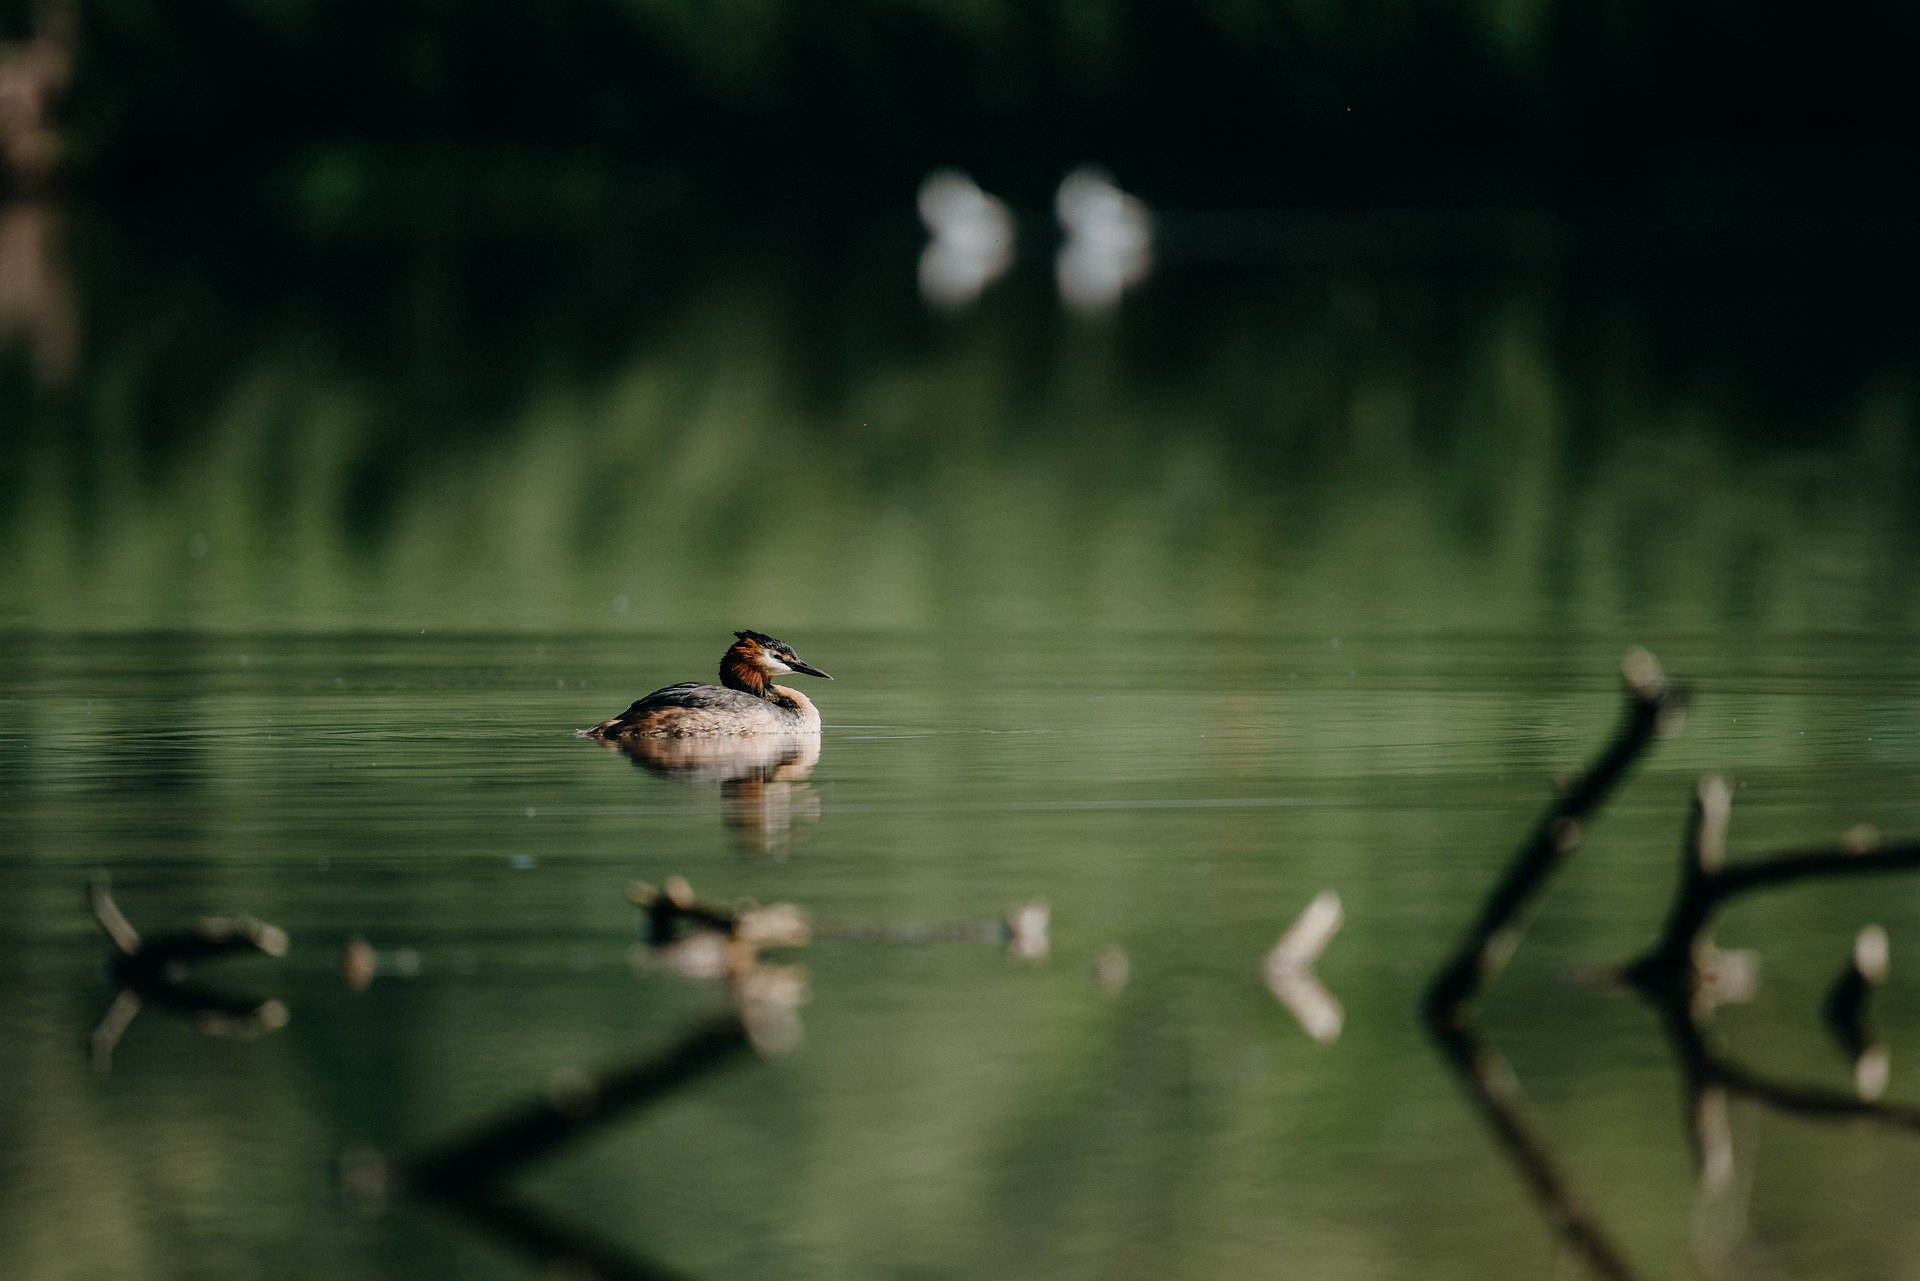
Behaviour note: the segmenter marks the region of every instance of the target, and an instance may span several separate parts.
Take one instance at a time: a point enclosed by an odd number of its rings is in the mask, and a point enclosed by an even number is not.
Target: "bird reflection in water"
[[[793,825],[817,821],[820,799],[807,782],[820,757],[820,738],[816,735],[765,735],[730,738],[631,738],[603,741],[649,773],[687,785],[719,785],[723,821],[741,852],[784,857]]]

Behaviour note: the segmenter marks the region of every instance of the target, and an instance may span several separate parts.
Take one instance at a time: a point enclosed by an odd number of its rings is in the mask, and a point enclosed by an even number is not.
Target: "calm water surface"
[[[153,244],[77,237],[73,272],[88,335],[67,381],[9,365],[0,540],[0,1276],[32,1278],[525,1277],[510,1247],[399,1190],[380,1207],[340,1189],[342,1153],[402,1160],[542,1092],[557,1073],[644,1061],[727,1007],[721,989],[635,965],[627,882],[685,875],[704,896],[801,902],[822,923],[797,1050],[736,1060],[524,1172],[515,1189],[647,1270],[779,1278],[1542,1277],[1555,1271],[1554,1236],[1417,1023],[1418,994],[1563,771],[1591,755],[1615,721],[1619,657],[1642,642],[1700,690],[1682,734],[1660,745],[1553,887],[1482,1015],[1553,1151],[1625,1254],[1649,1275],[1885,1277],[1911,1273],[1920,1142],[1894,1129],[1812,1123],[1736,1099],[1731,1191],[1698,1202],[1673,1055],[1652,1012],[1623,993],[1566,982],[1569,966],[1632,955],[1664,912],[1693,778],[1715,768],[1735,779],[1734,852],[1828,840],[1856,823],[1920,833],[1912,383],[1860,297],[1826,308],[1812,268],[1760,303],[1720,281],[1311,262],[1227,283],[1176,263],[1109,323],[1062,317],[1019,278],[973,316],[929,319],[911,296],[911,242],[867,285],[514,246],[427,252],[375,242],[191,250],[187,274]],[[1894,978],[1877,1007],[1896,1099],[1920,1099],[1920,1005],[1908,963],[1920,900],[1899,878],[1757,896],[1727,918],[1722,941],[1762,951],[1762,993],[1716,1019],[1726,1049],[1774,1076],[1846,1090],[1851,1068],[1819,1028],[1818,1002],[1862,923],[1891,931]],[[669,778],[571,734],[659,684],[707,676],[733,627],[774,631],[838,679],[809,685],[827,721],[817,757],[747,781]],[[289,955],[204,964],[209,987],[285,1004],[284,1028],[219,1037],[150,1004],[96,1069],[86,1040],[115,997],[82,890],[97,867],[143,930],[249,911],[289,931]],[[1261,984],[1259,958],[1315,893],[1334,888],[1348,916],[1319,970],[1346,1013],[1338,1040],[1315,1043]],[[995,918],[1035,898],[1052,906],[1051,954],[1024,962],[990,941],[882,941]],[[350,989],[337,957],[356,935],[419,964]],[[1095,978],[1111,948],[1128,958],[1124,988]],[[1781,333],[1812,335],[1799,363],[1778,360]]]
[[[1542,1275],[1552,1254],[1547,1232],[1425,1042],[1412,1015],[1419,987],[1541,800],[1550,776],[1595,744],[1615,713],[1608,651],[1578,646],[1551,662],[1512,639],[1027,635],[969,644],[933,686],[918,671],[936,636],[836,633],[806,637],[802,652],[834,669],[818,766],[748,797],[656,776],[569,732],[649,682],[703,670],[713,638],[429,635],[30,637],[9,641],[4,1061],[8,1081],[6,1250],[12,1275],[185,1276],[311,1275],[520,1275],[511,1257],[404,1199],[379,1218],[340,1203],[330,1165],[344,1147],[405,1154],[539,1089],[552,1074],[658,1050],[724,1003],[717,989],[629,967],[628,879],[684,874],[704,893],[801,901],[827,924],[987,921],[1029,897],[1050,900],[1056,921],[1049,960],[1022,964],[986,943],[825,942],[811,949],[805,1045],[777,1062],[742,1062],[536,1169],[524,1187],[643,1257],[700,1275]],[[1564,963],[1624,956],[1647,937],[1663,904],[1691,771],[1715,762],[1740,777],[1736,842],[1816,840],[1857,819],[1920,829],[1913,779],[1920,664],[1907,646],[1858,638],[1778,638],[1760,655],[1731,640],[1676,639],[1668,659],[1718,674],[1687,729],[1630,788],[1547,906],[1486,1019],[1579,1180],[1628,1248],[1663,1268],[1687,1256],[1691,1178],[1670,1061],[1651,1017],[1624,996],[1560,983]],[[1897,1208],[1920,1149],[1898,1135],[1815,1126],[1735,1109],[1752,1234],[1774,1254],[1823,1275],[1885,1275],[1914,1243]],[[207,981],[287,1002],[289,1025],[253,1040],[215,1038],[153,1009],[133,1023],[103,1076],[88,1072],[83,1039],[112,996],[80,887],[105,866],[136,925],[174,926],[205,912],[251,910],[292,933],[288,958],[208,965]],[[1726,936],[1763,945],[1775,983],[1723,1021],[1735,1046],[1770,1067],[1840,1087],[1847,1073],[1818,1030],[1813,1010],[1857,923],[1871,916],[1905,939],[1920,909],[1901,888],[1795,891],[1735,916]],[[1257,981],[1257,958],[1314,892],[1339,889],[1351,918],[1322,967],[1348,1018],[1338,1042],[1312,1043]],[[333,962],[351,935],[419,950],[421,971],[350,992]],[[1920,1013],[1896,985],[1887,1002],[1896,1094],[1916,1086],[1900,1035]],[[1111,945],[1127,952],[1131,982],[1103,993],[1092,964]]]

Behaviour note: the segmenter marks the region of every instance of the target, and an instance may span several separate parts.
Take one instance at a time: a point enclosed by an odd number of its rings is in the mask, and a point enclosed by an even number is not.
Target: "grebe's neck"
[[[765,697],[770,701],[786,706],[794,710],[804,713],[813,709],[811,701],[797,689],[776,685],[768,685]]]
[[[723,657],[720,668],[720,679],[723,686],[763,699],[769,698],[770,676],[738,648],[728,650]]]
[[[817,710],[808,698],[798,690],[783,686],[770,685],[766,694],[767,700],[787,711],[799,723],[796,727],[810,731],[819,729],[819,718]]]

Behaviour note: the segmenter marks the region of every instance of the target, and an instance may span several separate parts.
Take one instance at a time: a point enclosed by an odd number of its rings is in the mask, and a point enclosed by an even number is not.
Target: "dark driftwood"
[[[1702,959],[1710,954],[1712,928],[1720,912],[1735,898],[1758,890],[1779,888],[1811,880],[1906,872],[1920,869],[1920,842],[1908,841],[1879,846],[1870,836],[1829,847],[1789,851],[1731,863],[1726,862],[1725,837],[1730,817],[1731,791],[1723,779],[1709,775],[1698,786],[1682,855],[1681,879],[1661,933],[1645,953],[1625,967],[1628,978],[1641,986],[1677,981],[1690,982]]]
[[[1496,884],[1462,942],[1428,988],[1424,1007],[1430,1020],[1457,1021],[1466,1018],[1466,1005],[1498,972],[1517,941],[1522,916],[1553,873],[1582,842],[1587,819],[1611,793],[1673,715],[1685,706],[1687,692],[1671,683],[1650,654],[1634,650],[1622,665],[1628,700],[1624,718],[1610,745],[1589,770],[1567,783]]]
[[[1884,1089],[1889,1069],[1888,1054],[1875,1029],[1872,1013],[1872,997],[1885,982],[1890,965],[1887,931],[1876,924],[1861,929],[1842,969],[1822,1005],[1823,1020],[1856,1072],[1856,1091],[1864,1098],[1877,1098]]]
[[[1877,1101],[1885,1082],[1886,1054],[1872,1034],[1868,1008],[1871,995],[1885,974],[1885,935],[1874,926],[1862,931],[1848,965],[1825,1001],[1823,1016],[1855,1066],[1854,1093],[1772,1078],[1723,1054],[1712,1045],[1711,1014],[1723,996],[1721,975],[1728,967],[1713,941],[1713,927],[1720,911],[1740,894],[1835,877],[1910,871],[1920,868],[1920,842],[1877,847],[1864,837],[1829,848],[1794,851],[1727,863],[1726,846],[1732,791],[1721,777],[1711,775],[1699,781],[1683,844],[1681,878],[1660,935],[1646,953],[1620,969],[1621,976],[1657,1010],[1680,1072],[1690,1142],[1703,1182],[1712,1185],[1732,1169],[1725,1130],[1710,1120],[1714,1097],[1744,1097],[1778,1113],[1819,1121],[1858,1121],[1904,1130],[1920,1130],[1920,1108]]]
[[[659,888],[643,882],[629,883],[627,899],[645,914],[647,942],[655,946],[666,946],[703,933],[723,935],[757,950],[763,948],[794,948],[806,946],[814,938],[810,918],[802,908],[788,902],[761,905],[748,901],[727,905],[699,901],[685,877],[672,876]]]
[[[249,951],[276,957],[284,956],[289,943],[285,931],[250,916],[204,917],[190,930],[143,939],[120,910],[112,895],[110,880],[106,872],[97,870],[89,882],[88,902],[97,923],[115,947],[117,969],[158,971],[200,960]]]
[[[629,884],[626,897],[644,914],[647,943],[661,949],[697,936],[718,934],[749,945],[754,949],[802,947],[816,940],[909,945],[942,942],[987,942],[1005,945],[1014,956],[1026,960],[1043,960],[1050,951],[1050,910],[1044,900],[1018,904],[997,920],[929,923],[907,922],[844,922],[815,925],[804,910],[789,903],[725,905],[699,900],[684,877],[672,876],[659,887],[636,881]]]
[[[732,907],[702,902],[696,898],[689,883],[683,877],[673,876],[660,888],[644,882],[633,882],[628,886],[627,897],[644,914],[647,925],[647,942],[657,945],[671,943],[694,931],[709,930],[732,935],[738,926],[738,914]]]
[[[1319,978],[1314,968],[1344,921],[1344,907],[1337,892],[1327,889],[1315,897],[1267,953],[1261,971],[1269,989],[1313,1040],[1327,1043],[1337,1039],[1344,1024],[1344,1011],[1339,1001]]]
[[[1860,1122],[1920,1133],[1920,1107],[1877,1101],[1886,1073],[1885,1052],[1871,1032],[1869,1002],[1885,971],[1885,933],[1871,926],[1858,937],[1853,957],[1824,1004],[1825,1019],[1855,1063],[1855,1093],[1771,1078],[1714,1047],[1710,1024],[1716,1004],[1739,997],[1744,968],[1712,943],[1712,925],[1725,905],[1745,893],[1831,877],[1877,874],[1920,869],[1920,842],[1879,845],[1870,836],[1852,838],[1832,848],[1793,851],[1728,864],[1725,851],[1732,793],[1722,779],[1701,780],[1687,825],[1680,882],[1655,944],[1632,962],[1606,971],[1610,978],[1627,983],[1656,1009],[1680,1075],[1688,1140],[1705,1193],[1728,1187],[1735,1166],[1727,1110],[1730,1098],[1741,1097],[1777,1112],[1816,1121]],[[1554,869],[1579,842],[1581,825],[1654,738],[1666,716],[1684,703],[1649,657],[1635,654],[1627,661],[1628,715],[1599,763],[1550,809],[1493,890],[1466,938],[1429,987],[1425,1007],[1429,1033],[1564,1244],[1601,1276],[1624,1279],[1637,1275],[1569,1184],[1524,1112],[1520,1086],[1496,1051],[1480,1037],[1473,1019],[1473,1000],[1510,950],[1521,915]]]
[[[1920,1131],[1920,1109],[1819,1086],[1777,1079],[1733,1059],[1712,1044],[1712,1001],[1685,984],[1664,983],[1656,987],[1637,987],[1659,1018],[1678,1071],[1685,1133],[1702,1188],[1711,1192],[1725,1186],[1731,1178],[1734,1164],[1730,1131],[1725,1120],[1727,1104],[1731,1098],[1742,1098],[1780,1114],[1817,1122],[1858,1122],[1904,1131]]]
[[[1428,987],[1423,1009],[1429,1033],[1564,1246],[1600,1275],[1614,1281],[1631,1281],[1639,1275],[1611,1240],[1558,1165],[1525,1114],[1519,1083],[1498,1053],[1480,1035],[1473,1019],[1473,999],[1498,971],[1517,940],[1522,916],[1553,873],[1580,844],[1586,822],[1685,703],[1685,692],[1669,682],[1651,655],[1635,650],[1622,665],[1628,703],[1622,722],[1608,748],[1587,772],[1567,783],[1497,882],[1464,939]]]
[[[731,1013],[695,1028],[665,1053],[557,1083],[546,1096],[508,1110],[402,1165],[403,1187],[446,1208],[554,1274],[608,1281],[661,1281],[678,1275],[508,1192],[504,1183],[522,1168],[684,1088],[729,1063],[744,1058],[750,1042],[741,1018]]]
[[[260,1000],[226,994],[189,981],[184,970],[189,963],[248,951],[280,958],[289,945],[285,931],[249,916],[203,918],[189,931],[143,938],[114,901],[107,873],[98,870],[89,883],[88,902],[94,918],[114,948],[110,968],[119,991],[89,1039],[90,1058],[97,1071],[109,1071],[113,1051],[145,1003],[187,1018],[208,1033],[245,1035],[277,1029],[288,1021],[287,1007],[277,999]]]

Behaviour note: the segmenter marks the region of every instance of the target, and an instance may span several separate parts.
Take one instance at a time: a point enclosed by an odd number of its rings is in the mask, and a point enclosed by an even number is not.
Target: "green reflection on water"
[[[1911,364],[1885,331],[1895,286],[1842,264],[1764,265],[1774,289],[1755,290],[1756,263],[1628,268],[1605,256],[1550,269],[1421,267],[1338,253],[1250,272],[1174,262],[1111,324],[1064,317],[1034,270],[959,319],[930,316],[911,293],[910,237],[792,257],[614,238],[465,240],[122,237],[86,224],[69,232],[86,335],[73,385],[46,397],[10,379],[0,619],[27,626],[658,628],[734,625],[743,610],[798,628],[1105,625],[1320,630],[1906,627],[1916,471]]]
[[[409,1152],[540,1086],[552,1072],[661,1047],[720,1000],[712,990],[628,971],[625,881],[686,873],[705,893],[798,899],[830,922],[984,920],[1033,895],[1055,905],[1053,959],[1024,967],[983,946],[820,945],[800,1053],[721,1076],[532,1175],[528,1189],[648,1256],[705,1276],[1527,1276],[1545,1268],[1549,1238],[1413,1023],[1415,995],[1558,771],[1601,738],[1621,645],[1641,639],[1704,686],[1692,723],[1625,792],[1553,893],[1485,1019],[1628,1253],[1660,1269],[1687,1255],[1689,1176],[1669,1064],[1639,1007],[1555,981],[1556,965],[1631,953],[1663,907],[1691,776],[1722,767],[1739,779],[1734,846],[1819,839],[1859,821],[1918,831],[1910,378],[1857,315],[1786,362],[1780,333],[1814,334],[1806,285],[1759,304],[1716,278],[1308,260],[1256,273],[1171,265],[1110,324],[1063,319],[1034,279],[1017,279],[968,317],[929,319],[910,294],[912,243],[764,261],[593,243],[189,242],[178,259],[133,233],[73,231],[86,340],[75,381],[47,391],[10,366],[0,513],[0,804],[11,851],[0,867],[0,1272],[10,1276],[254,1276],[298,1258],[301,1276],[520,1275],[509,1258],[407,1203],[374,1220],[339,1207],[328,1163],[349,1142]],[[820,762],[761,811],[570,737],[655,684],[707,676],[734,626],[770,628],[832,672]],[[205,975],[289,1003],[290,1026],[253,1042],[218,1041],[146,1012],[97,1080],[80,1043],[109,997],[79,890],[91,866],[108,865],[138,925],[248,909],[290,929],[293,955]],[[1898,1138],[1812,1128],[1741,1112],[1754,1234],[1803,1275],[1882,1276],[1917,1245],[1902,1196],[1920,1161]],[[1899,886],[1828,888],[1742,906],[1725,938],[1766,951],[1767,997],[1724,1018],[1743,1054],[1837,1086],[1846,1074],[1813,1025],[1818,993],[1864,918],[1893,931],[1896,982],[1885,1001],[1896,1096],[1916,1092],[1899,950],[1920,916]],[[1334,885],[1350,919],[1321,968],[1349,1016],[1335,1046],[1309,1043],[1258,983],[1257,959],[1294,912]],[[331,960],[351,934],[420,949],[422,975],[348,993]],[[1132,983],[1103,998],[1089,967],[1110,943],[1129,953]]]

